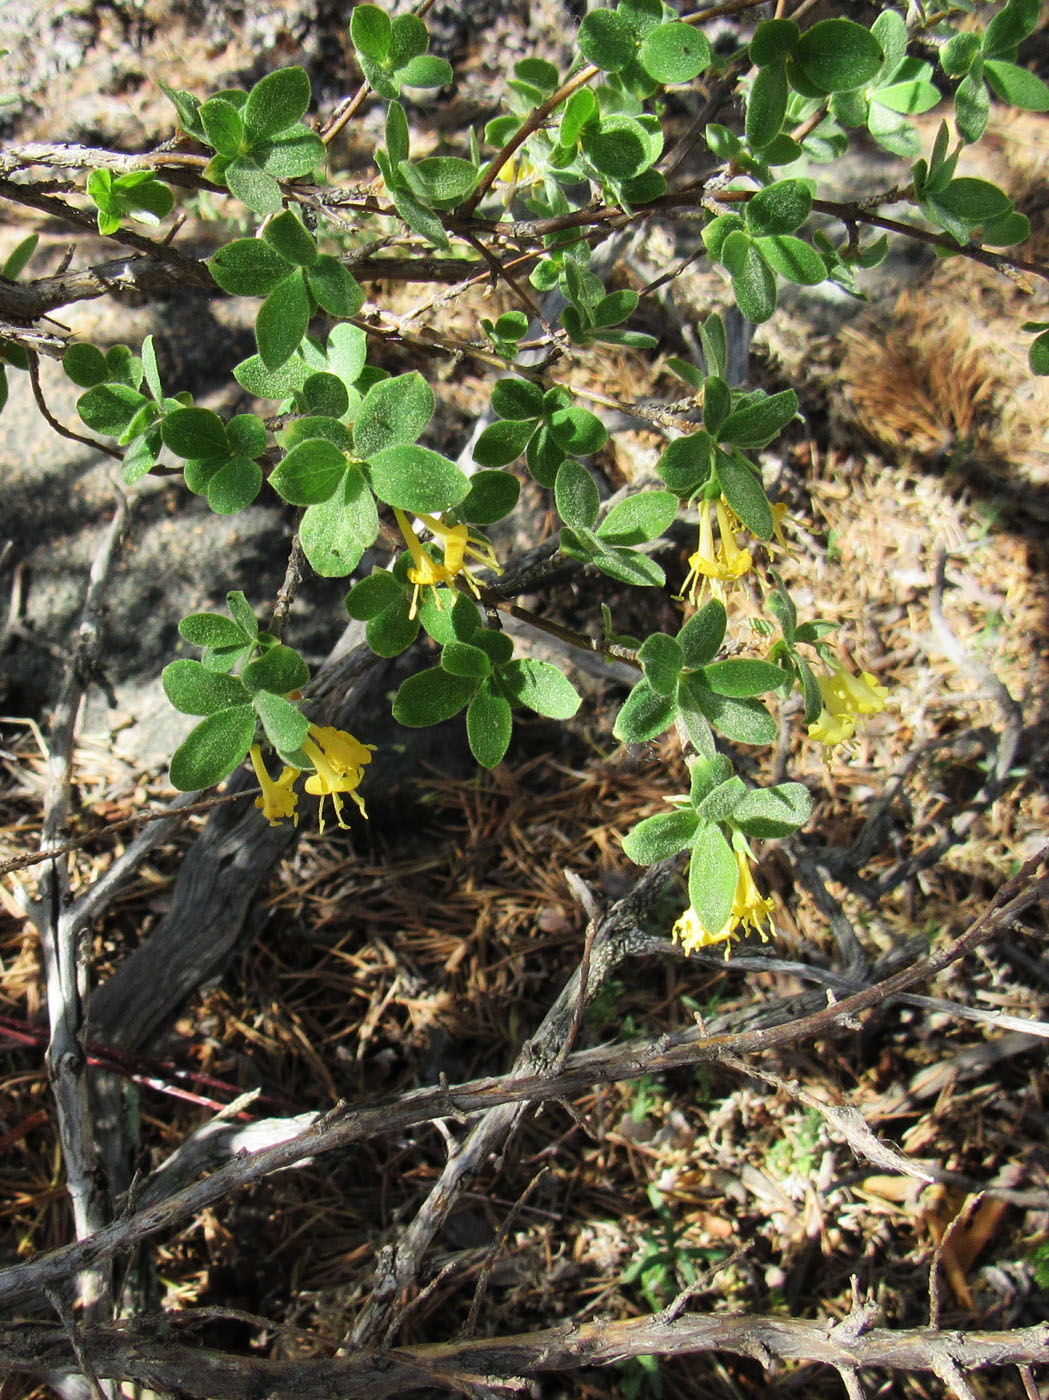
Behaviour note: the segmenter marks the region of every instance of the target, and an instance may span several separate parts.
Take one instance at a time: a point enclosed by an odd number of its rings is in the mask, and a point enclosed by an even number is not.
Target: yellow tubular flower
[[[301,771],[286,765],[279,778],[273,781],[263,763],[260,745],[252,745],[249,752],[252,764],[262,790],[261,795],[255,799],[255,803],[272,826],[280,825],[283,820],[290,816],[296,826],[298,819],[296,809],[299,795],[292,789]]]
[[[737,882],[729,918],[720,930],[712,931],[707,928],[694,908],[690,906],[674,924],[672,938],[681,945],[687,955],[698,949],[722,942],[726,944],[724,955],[728,958],[732,941],[750,931],[758,932],[764,942],[775,932],[771,917],[775,904],[773,899],[761,896],[753,877],[749,855],[737,849],[734,853],[738,866]]]
[[[705,498],[699,502],[699,536],[697,550],[689,558],[689,570],[683,585],[680,597],[697,607],[708,588],[713,596],[724,602],[726,584],[734,584],[753,567],[750,549],[739,549],[734,534],[741,524],[722,497],[718,497],[716,502]],[[713,520],[716,509],[720,539],[716,549],[714,545]]]
[[[851,739],[856,731],[858,717],[877,713],[884,709],[888,698],[888,689],[878,684],[874,676],[864,671],[858,678],[840,667],[834,667],[827,675],[817,678],[823,705],[817,720],[808,728],[809,737],[828,749]]]
[[[456,577],[462,576],[477,597],[479,588],[465,562],[468,556],[496,572],[501,572],[498,561],[487,542],[471,536],[465,524],[451,525],[431,515],[421,514],[417,517],[440,543],[444,562],[438,563],[426,552],[402,511],[395,509],[394,513],[413,562],[407,573],[408,580],[415,586],[409,616],[415,618],[422,590],[433,588],[435,601],[441,608],[440,598],[436,591],[442,585],[451,585]]]
[[[321,798],[319,814],[319,830],[324,831],[323,798],[331,796],[339,827],[347,828],[347,823],[343,820],[341,795],[348,793],[363,815],[367,816],[364,803],[356,790],[362,780],[364,767],[370,762],[375,746],[362,744],[350,734],[332,727],[324,727],[310,724],[309,735],[301,747],[314,765],[314,772],[306,779],[305,791]]]

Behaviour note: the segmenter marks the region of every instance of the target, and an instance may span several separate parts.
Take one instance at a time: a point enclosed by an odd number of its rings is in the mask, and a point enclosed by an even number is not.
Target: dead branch
[[[181,1222],[236,1190],[320,1153],[338,1149],[376,1135],[400,1131],[434,1119],[482,1113],[498,1106],[567,1098],[599,1085],[734,1056],[759,1053],[831,1033],[834,1028],[934,975],[1007,928],[1049,889],[1049,846],[1029,860],[966,931],[943,948],[882,981],[812,1015],[782,1024],[714,1037],[694,1029],[655,1040],[600,1047],[573,1054],[559,1073],[541,1072],[476,1080],[457,1086],[429,1087],[351,1109],[343,1104],[293,1139],[233,1160],[213,1174],[148,1209],[130,1213],[81,1240],[0,1272],[0,1306],[14,1305],[36,1297],[79,1271],[123,1252],[157,1232]]]
[[[0,1373],[25,1375],[40,1379],[78,1367],[77,1351],[90,1360],[97,1376],[138,1384],[161,1393],[234,1400],[280,1395],[285,1400],[330,1400],[337,1396],[388,1397],[423,1385],[461,1392],[465,1382],[500,1386],[521,1377],[617,1363],[641,1355],[676,1356],[718,1351],[756,1359],[768,1370],[776,1362],[811,1362],[853,1372],[860,1368],[937,1374],[963,1400],[971,1395],[964,1375],[989,1367],[1022,1366],[1044,1362],[1049,1346],[1049,1324],[1001,1332],[971,1331],[858,1329],[821,1320],[711,1313],[667,1319],[664,1315],[557,1327],[524,1334],[359,1352],[347,1356],[276,1360],[185,1345],[176,1335],[195,1321],[190,1313],[141,1319],[125,1327],[81,1330],[77,1350],[61,1327],[24,1324],[0,1328]]]

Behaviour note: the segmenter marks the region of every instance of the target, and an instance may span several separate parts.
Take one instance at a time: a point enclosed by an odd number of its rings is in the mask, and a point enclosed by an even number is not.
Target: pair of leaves
[[[640,743],[656,738],[680,717],[697,752],[708,757],[714,753],[711,727],[735,741],[752,744],[773,743],[776,733],[775,720],[756,696],[791,683],[792,675],[765,661],[734,658],[719,662],[714,660],[723,640],[727,619],[723,603],[712,598],[672,637],[658,632],[647,639],[637,654],[644,673],[620,709],[612,732],[621,742]]]
[[[249,92],[229,88],[202,103],[187,92],[159,84],[174,105],[183,129],[216,152],[205,171],[206,177],[225,187],[254,213],[261,217],[279,212],[283,204],[279,181],[309,174],[325,158],[326,150],[320,138],[300,121],[311,103],[310,81],[304,69],[295,65],[266,74]]]
[[[326,150],[320,138],[300,121],[311,103],[310,81],[304,69],[295,65],[266,74],[250,91],[227,89],[202,103],[187,92],[159,84],[174,105],[183,129],[216,152],[203,173],[217,184],[223,185],[260,218],[280,211],[283,203],[279,181],[307,175],[325,158]]]
[[[163,443],[177,456],[185,459],[184,474],[187,486],[196,494],[205,496],[212,510],[219,514],[234,514],[251,503],[260,491],[263,475],[257,460],[267,449],[268,437],[263,421],[251,412],[235,416],[226,423],[213,411],[200,407],[188,406],[176,409],[165,416],[159,425]]]
[[[357,4],[351,14],[350,37],[365,79],[380,97],[396,100],[404,87],[431,89],[443,87],[452,81],[452,69],[446,61],[428,54],[429,36],[424,23],[414,15],[402,15],[392,19],[380,7],[370,4]]]
[[[1041,79],[1016,63],[1018,45],[1037,28],[1040,10],[1037,0],[1011,0],[991,19],[982,35],[972,30],[956,32],[940,50],[940,64],[948,76],[961,78],[955,93],[955,119],[959,134],[965,142],[975,142],[983,135],[989,118],[991,94],[1016,107],[1037,112],[1049,111],[1049,89]]]
[[[104,235],[116,233],[125,217],[146,225],[155,226],[170,213],[174,205],[174,197],[169,187],[160,182],[150,170],[135,171],[116,176],[107,168],[91,171],[87,183],[87,193],[97,207],[97,220],[99,232]]]
[[[614,10],[592,10],[581,23],[577,41],[580,51],[588,61],[607,72],[623,74],[628,84],[640,73],[650,79],[653,85],[688,83],[709,67],[713,57],[709,42],[699,29],[676,20],[662,22],[662,7],[623,3]]]
[[[598,524],[600,502],[596,486],[588,470],[579,462],[569,457],[559,466],[554,485],[557,509],[566,527],[561,534],[560,547],[563,553],[593,564],[609,577],[638,586],[662,586],[666,578],[657,562],[631,547],[662,536],[677,514],[678,501],[669,491],[646,491],[628,497],[616,504]]]
[[[492,391],[491,406],[500,419],[488,425],[479,436],[473,450],[475,460],[486,467],[503,467],[516,460],[524,453],[531,474],[542,486],[553,487],[560,465],[570,456],[588,456],[600,450],[607,441],[607,432],[600,420],[587,410],[574,406],[567,391],[556,387],[545,392],[539,385],[521,378],[505,378],[497,381]]]
[[[812,181],[788,179],[772,183],[749,198],[742,215],[733,213],[716,216],[702,231],[710,257],[724,264],[730,275],[734,294],[741,313],[757,325],[771,318],[777,301],[776,273],[797,284],[812,285],[823,281],[828,272],[822,255],[794,232],[808,220],[812,205]]]
[[[209,271],[218,285],[233,296],[264,296],[254,329],[262,367],[270,371],[281,369],[299,348],[317,306],[337,318],[353,317],[364,303],[364,291],[335,256],[319,254],[313,236],[289,209],[268,224],[258,239],[239,239],[215,252],[208,260]]]
[[[505,634],[478,628],[467,642],[454,640],[443,647],[441,666],[417,673],[403,682],[393,703],[393,718],[407,727],[426,727],[450,718],[466,707],[467,738],[474,758],[485,768],[495,767],[504,757],[512,735],[512,709],[523,706],[540,715],[563,720],[575,714],[581,699],[563,673],[551,664],[532,658],[513,658],[512,643]]]
[[[194,614],[180,623],[182,636],[205,649],[204,661],[177,660],[164,669],[161,680],[169,701],[181,712],[204,717],[176,750],[171,763],[171,783],[185,792],[221,782],[245,758],[260,722],[269,742],[286,761],[294,761],[308,732],[309,723],[288,696],[299,691],[309,678],[309,668],[296,651],[277,642],[267,634],[261,634],[242,593],[228,595],[233,618],[212,614]],[[232,676],[227,668],[260,647],[262,655],[247,664],[240,676]]]

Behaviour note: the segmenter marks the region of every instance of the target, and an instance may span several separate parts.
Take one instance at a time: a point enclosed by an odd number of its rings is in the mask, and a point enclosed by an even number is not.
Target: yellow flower
[[[817,678],[823,705],[817,720],[808,727],[809,737],[828,749],[851,739],[856,731],[858,717],[878,713],[885,707],[889,693],[886,687],[879,685],[872,674],[863,671],[858,678],[841,667],[834,667],[827,675]]]
[[[725,956],[728,957],[732,941],[750,930],[757,931],[765,942],[774,931],[771,915],[775,905],[773,899],[761,895],[754,880],[748,853],[736,849],[734,853],[738,867],[737,882],[729,918],[720,930],[712,931],[707,928],[694,908],[690,906],[675,923],[672,934],[674,941],[679,942],[687,955],[698,949],[725,941]]]
[[[471,535],[466,524],[451,525],[431,515],[421,514],[417,516],[441,546],[444,559],[439,563],[425,550],[402,511],[395,508],[394,515],[413,561],[407,572],[408,580],[415,586],[409,616],[415,618],[422,590],[432,588],[437,606],[442,607],[437,589],[443,585],[450,585],[461,574],[475,595],[479,597],[479,587],[465,563],[467,556],[474,559],[496,572],[502,571],[488,542]]]
[[[739,549],[735,534],[741,523],[721,496],[714,501],[705,498],[699,502],[699,536],[697,550],[689,558],[689,570],[679,596],[697,607],[708,588],[712,595],[723,601],[725,596],[725,583],[734,584],[752,568],[752,557],[749,549]],[[713,521],[716,510],[720,542],[714,546]]]
[[[324,831],[323,809],[325,797],[331,796],[339,826],[345,828],[348,824],[343,820],[341,795],[348,793],[363,815],[367,816],[364,803],[356,790],[362,780],[364,767],[370,762],[375,746],[362,744],[350,734],[337,728],[312,725],[302,748],[314,766],[314,772],[306,779],[305,790],[309,793],[320,797],[319,828]]]
[[[255,799],[255,803],[272,826],[280,825],[285,818],[292,817],[293,823],[297,825],[298,818],[295,810],[298,802],[298,795],[292,788],[301,770],[285,765],[279,779],[273,780],[263,764],[260,745],[252,745],[249,752],[253,767],[262,789],[261,795]]]

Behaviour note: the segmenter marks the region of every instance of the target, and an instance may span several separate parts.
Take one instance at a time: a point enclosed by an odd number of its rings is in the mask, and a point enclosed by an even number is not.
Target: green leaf
[[[275,178],[264,171],[256,160],[247,156],[239,156],[229,164],[224,172],[226,183],[231,193],[253,212],[261,217],[278,212],[282,206],[281,192]]]
[[[76,385],[88,389],[105,382],[109,376],[109,370],[105,357],[99,348],[91,344],[83,343],[76,343],[68,346],[62,357],[63,368],[66,374]]]
[[[1049,89],[1043,81],[1034,74],[1014,64],[996,59],[987,59],[984,63],[984,71],[987,82],[1000,99],[1018,108],[1036,112],[1049,111]]]
[[[723,250],[724,260],[732,275],[732,289],[739,309],[744,316],[755,324],[760,324],[771,317],[776,307],[776,290],[775,277],[754,242],[743,234],[734,232],[726,239]]]
[[[495,767],[505,755],[512,733],[512,715],[510,703],[501,695],[495,692],[488,683],[484,683],[470,702],[466,717],[468,741],[474,758],[483,767],[490,769]]]
[[[309,732],[309,721],[292,703],[278,694],[262,689],[253,694],[253,706],[262,724],[267,740],[278,752],[292,754],[301,747]]]
[[[684,653],[678,641],[664,633],[654,631],[644,642],[638,652],[638,659],[642,666],[644,674],[653,690],[661,696],[671,696],[676,688],[680,671],[684,665]]]
[[[760,481],[745,459],[720,453],[717,460],[717,475],[725,498],[737,516],[752,534],[763,540],[769,540],[772,536],[772,517],[771,508]]]
[[[311,92],[309,79],[303,67],[293,66],[271,72],[257,82],[250,91],[244,107],[244,123],[253,144],[284,131],[300,121],[310,104]]]
[[[234,105],[220,97],[214,97],[200,105],[199,116],[208,143],[221,155],[232,159],[241,153],[241,147],[244,140],[244,124],[240,113]]]
[[[573,407],[555,410],[548,419],[550,431],[555,441],[566,452],[576,456],[590,455],[600,450],[608,440],[607,430],[598,418],[587,410]]]
[[[314,570],[322,577],[345,577],[356,568],[365,550],[373,544],[379,532],[379,519],[374,499],[359,468],[349,467],[340,487],[327,500],[308,506],[300,524],[300,538],[304,552]]]
[[[401,685],[395,698],[392,709],[394,720],[407,727],[428,727],[455,716],[472,698],[480,685],[479,678],[456,676],[438,667],[422,671],[408,677]]]
[[[470,491],[455,509],[459,519],[478,525],[487,525],[504,518],[512,512],[520,495],[520,482],[512,474],[502,471],[482,471],[474,474],[470,479]]]
[[[531,381],[520,378],[504,378],[497,381],[492,390],[491,399],[491,409],[503,419],[516,420],[532,420],[544,414],[544,397],[542,389]]]
[[[771,19],[759,24],[748,47],[748,54],[751,62],[762,68],[779,63],[793,53],[801,36],[801,30],[794,21],[783,19]]]
[[[446,60],[430,54],[423,54],[415,57],[396,71],[396,79],[402,86],[429,89],[434,89],[446,86],[452,82],[454,74],[451,66]]]
[[[723,822],[729,820],[746,792],[745,785],[739,777],[734,776],[716,785],[704,796],[695,809],[700,818],[709,822]]]
[[[812,808],[812,799],[807,789],[801,783],[789,782],[765,789],[755,789],[747,793],[732,815],[733,823],[747,835],[760,839],[774,839],[791,835],[810,819]]]
[[[310,375],[303,385],[298,397],[299,404],[307,414],[324,416],[337,419],[348,412],[350,405],[350,391],[342,379],[333,374],[321,371]],[[359,406],[359,395],[354,403]]]
[[[178,121],[187,134],[199,137],[203,135],[203,129],[199,120],[199,100],[186,91],[173,89],[158,78],[154,80],[175,107]]]
[[[282,399],[303,386],[312,373],[302,356],[295,355],[276,370],[269,370],[258,355],[254,355],[234,366],[233,374],[238,383],[249,393],[259,398]]]
[[[613,10],[591,10],[585,17],[578,31],[577,42],[579,49],[587,61],[606,71],[613,72],[626,66],[635,56],[636,44],[632,27],[622,15]]]
[[[1012,208],[1012,202],[1004,192],[992,183],[974,177],[961,177],[953,180],[937,195],[937,202],[948,209],[968,225],[974,225],[1010,212]]]
[[[159,404],[163,402],[164,398],[152,334],[145,336],[142,344],[141,355],[146,383],[155,401]]]
[[[805,241],[789,235],[773,236],[763,236],[756,239],[757,246],[763,258],[774,270],[789,281],[803,285],[816,285],[827,277],[827,269],[820,255]]]
[[[582,699],[569,681],[558,668],[548,663],[530,658],[519,658],[511,661],[501,667],[499,674],[501,685],[513,704],[524,706],[543,716],[563,720],[571,718],[577,711]]]
[[[1029,348],[1029,365],[1032,372],[1037,375],[1049,375],[1049,330],[1036,337]]]
[[[262,472],[255,460],[239,455],[234,455],[224,462],[207,482],[206,493],[209,505],[217,514],[233,514],[249,505],[257,496],[262,484]]]
[[[708,40],[698,28],[673,20],[648,31],[642,43],[639,54],[641,65],[650,76],[661,84],[677,84],[689,82],[709,67],[712,61],[712,53]]]
[[[557,471],[565,456],[564,451],[554,439],[547,423],[541,423],[531,436],[526,448],[526,463],[535,480],[544,487],[553,488]]]
[[[1040,11],[1038,0],[1010,0],[990,21],[984,34],[983,48],[988,55],[1011,50],[1037,27]]]
[[[490,424],[481,432],[473,448],[474,460],[488,467],[501,467],[515,461],[525,449],[536,428],[535,420],[501,419]]]
[[[429,636],[443,647],[453,641],[471,640],[479,644],[484,641],[486,653],[499,664],[509,656],[493,656],[490,641],[497,634],[487,634],[481,629],[476,605],[470,596],[445,587],[436,590],[428,589],[419,604],[419,619]],[[509,638],[504,639],[512,655],[513,645]]]
[[[90,389],[77,400],[77,410],[82,421],[91,429],[107,436],[118,437],[127,427],[141,407],[148,402],[145,396],[125,384],[117,383],[102,383]]]
[[[765,661],[742,658],[731,658],[709,665],[704,672],[705,683],[717,694],[735,697],[753,696],[777,689],[791,682],[791,674]]]
[[[701,430],[687,436],[676,439],[668,444],[657,465],[658,473],[671,491],[680,498],[690,498],[709,480],[712,465],[713,443],[709,435]]]
[[[486,652],[477,646],[456,639],[446,644],[442,650],[441,667],[453,675],[473,677],[484,679],[492,673],[492,663]]]
[[[596,485],[590,473],[582,464],[567,458],[559,467],[555,481],[555,503],[561,519],[571,527],[589,529],[593,527],[599,512],[600,500]]]
[[[369,456],[366,469],[372,488],[378,498],[388,505],[418,514],[447,510],[459,504],[469,492],[469,480],[454,463],[432,450],[409,444],[401,444],[384,449]]]
[[[248,634],[233,620],[222,615],[207,613],[197,613],[183,617],[178,626],[179,634],[193,645],[202,648],[210,648],[242,646],[251,641],[255,634]]]
[[[698,676],[682,676],[681,684],[687,688],[698,707],[711,725],[726,737],[739,742],[756,745],[767,745],[774,742],[777,734],[776,722],[761,702],[753,698],[737,698],[718,695],[702,684]]]
[[[263,240],[291,265],[310,266],[317,261],[317,247],[315,238],[303,225],[299,218],[289,209],[268,222],[262,233]]]
[[[196,407],[189,407],[176,410],[165,417],[161,425],[161,431],[164,444],[178,456],[188,459],[194,459],[224,456],[230,451],[230,447],[225,426],[218,415],[210,410]]]
[[[689,870],[688,888],[690,904],[697,914],[704,927],[713,935],[718,934],[730,919],[739,871],[735,855],[718,826],[707,823],[700,827],[693,842]]]
[[[389,52],[391,37],[391,21],[385,11],[372,4],[358,4],[352,10],[350,22],[350,36],[352,44],[357,52],[379,63],[385,60]]]
[[[494,666],[503,666],[512,658],[514,651],[513,639],[503,632],[478,626],[476,605],[463,594],[457,594],[455,599],[463,598],[468,610],[463,614],[471,630],[469,634],[470,639],[477,648],[483,650],[490,659]],[[458,627],[460,619],[453,619]]]
[[[977,62],[972,69],[962,80],[955,93],[955,120],[959,134],[967,143],[977,142],[985,131],[990,116],[990,99],[982,75],[982,64]]]
[[[722,423],[719,435],[720,440],[732,443],[742,448],[759,448],[768,445],[797,414],[798,402],[796,391],[790,389],[760,399],[736,410]]]
[[[414,171],[424,182],[433,200],[445,206],[457,204],[470,193],[477,181],[479,170],[472,162],[458,157],[439,156],[422,159],[415,164]]]
[[[672,857],[691,843],[699,825],[698,817],[691,807],[684,807],[670,812],[662,813],[642,820],[629,833],[622,843],[624,852],[635,864],[647,866]]]
[[[207,260],[208,271],[221,289],[234,296],[265,296],[287,277],[292,269],[289,261],[264,241],[252,238],[242,238],[219,249]]]
[[[336,445],[324,439],[315,438],[302,442],[291,450],[271,475],[270,484],[281,497],[293,505],[308,506],[328,500],[335,491],[348,467],[346,456]]]
[[[256,730],[256,715],[252,706],[247,704],[220,710],[210,715],[192,730],[173,755],[170,767],[170,776],[173,786],[180,791],[192,791],[214,785],[230,774],[246,756]]]
[[[430,421],[434,411],[434,398],[432,390],[417,370],[376,383],[368,390],[353,426],[354,447],[360,458],[370,457],[378,451],[398,445],[414,443]]]
[[[257,638],[259,634],[258,624],[253,611],[243,592],[239,590],[234,590],[227,593],[226,598],[226,603],[232,618],[249,638]]]
[[[242,678],[244,686],[250,691],[266,690],[282,697],[306,685],[310,677],[310,670],[297,651],[281,643],[269,648],[262,656],[245,667]],[[299,746],[282,744],[277,747],[286,748]]]
[[[366,623],[366,639],[368,645],[375,655],[386,658],[398,656],[414,643],[419,631],[419,618],[410,616],[409,596],[402,593],[401,598]],[[420,616],[424,608],[420,605]]]
[[[240,679],[215,673],[196,660],[178,659],[164,668],[161,675],[163,688],[170,703],[182,713],[194,715],[208,715],[228,707],[246,703],[247,695]]]
[[[352,436],[349,429],[339,419],[328,416],[307,416],[293,419],[278,433],[279,441],[288,451],[306,441],[316,439],[323,439],[331,443],[341,451],[351,453],[353,448]]]
[[[630,546],[657,538],[667,530],[677,514],[678,500],[672,493],[661,491],[645,491],[626,498],[618,503],[607,513],[597,530],[598,537],[607,543]]]
[[[753,81],[747,102],[745,122],[745,134],[748,145],[756,152],[768,146],[780,133],[786,113],[789,96],[789,89],[785,66],[782,62],[776,62],[761,68]]]
[[[619,581],[640,587],[663,587],[666,581],[665,573],[656,561],[633,549],[621,546],[611,546],[594,555],[593,562],[600,571]]]
[[[653,163],[648,135],[639,122],[623,114],[613,113],[602,117],[598,124],[590,124],[583,129],[580,140],[583,152],[601,174],[620,181],[634,178]],[[592,11],[588,18],[614,12]]]
[[[347,612],[353,618],[366,621],[376,616],[395,603],[403,599],[405,590],[403,584],[390,572],[379,569],[355,585],[348,593],[345,602]]]
[[[322,141],[312,132],[303,127],[297,127],[268,141],[261,142],[253,148],[252,155],[256,164],[267,177],[276,180],[289,179],[309,174],[325,159],[326,149]]]
[[[794,51],[794,57],[808,80],[823,94],[861,87],[875,77],[881,69],[884,57],[878,40],[868,29],[846,18],[831,18],[818,22],[802,34]]]
[[[756,192],[746,205],[745,214],[748,230],[755,235],[775,235],[792,233],[806,221],[811,211],[813,195],[806,182],[799,179],[785,179],[774,183]]]
[[[260,357],[267,368],[273,370],[283,365],[299,347],[308,327],[310,312],[310,304],[303,281],[303,273],[297,269],[269,293],[259,310],[255,326],[255,333]]]
[[[614,737],[621,742],[640,743],[656,738],[672,724],[677,710],[677,703],[674,696],[664,696],[656,692],[647,678],[642,678],[634,687],[618,713],[613,730]]]
[[[365,302],[365,294],[356,280],[336,257],[329,255],[320,255],[314,265],[306,270],[306,281],[314,298],[323,310],[334,316],[345,317],[355,316]]]
[[[685,665],[693,669],[707,666],[716,655],[723,641],[727,624],[727,614],[724,605],[720,600],[712,598],[678,631],[677,640],[682,650]]]

